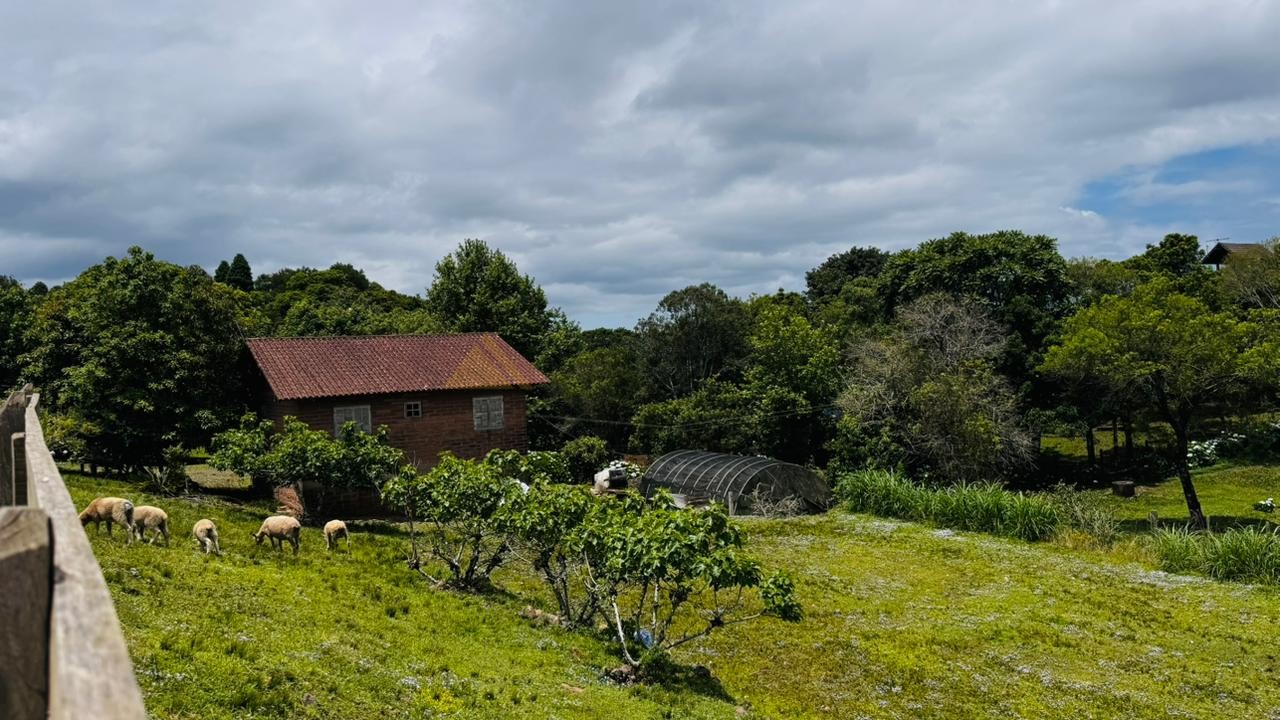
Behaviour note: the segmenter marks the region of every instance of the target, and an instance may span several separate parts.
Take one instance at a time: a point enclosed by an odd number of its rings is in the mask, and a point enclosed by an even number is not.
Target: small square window
[[[422,417],[422,409],[421,402],[406,402],[404,405],[404,418],[418,418]]]
[[[368,433],[372,432],[371,410],[370,406],[363,406],[334,407],[334,437],[340,436],[342,428],[346,422],[355,422],[362,431]]]
[[[491,397],[479,397],[473,398],[473,406],[474,428],[478,431],[503,430],[504,425],[503,410],[503,396],[493,396]]]

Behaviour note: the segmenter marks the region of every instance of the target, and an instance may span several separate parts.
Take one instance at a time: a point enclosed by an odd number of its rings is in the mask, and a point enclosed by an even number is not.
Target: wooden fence
[[[142,720],[146,715],[109,591],[69,494],[47,446],[36,411],[39,397],[27,389],[11,395],[0,412],[0,541],[0,718],[7,720],[93,718],[101,720]]]

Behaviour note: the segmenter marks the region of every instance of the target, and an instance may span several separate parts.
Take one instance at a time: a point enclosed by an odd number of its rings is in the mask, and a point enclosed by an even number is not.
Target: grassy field
[[[601,671],[618,663],[600,637],[535,625],[518,614],[527,603],[544,603],[538,582],[514,567],[497,573],[498,593],[477,597],[431,590],[401,564],[407,540],[398,530],[382,525],[356,529],[352,554],[326,555],[318,529],[305,528],[301,556],[278,556],[248,539],[269,508],[231,505],[221,500],[156,500],[122,483],[67,476],[79,505],[98,495],[117,494],[166,507],[178,533],[172,547],[124,546],[121,537],[90,536],[111,587],[151,714],[164,718],[275,717],[712,718],[761,717],[901,718],[1061,718],[1280,717],[1276,628],[1280,599],[1277,590],[1162,574],[1145,565],[1047,542],[1035,545],[836,512],[813,518],[747,522],[751,551],[769,566],[789,569],[807,614],[799,625],[770,620],[733,627],[677,654],[678,662],[710,669],[669,685],[620,687],[601,679]],[[213,517],[223,532],[225,557],[202,557],[187,533],[198,517]],[[1123,508],[1145,518],[1144,506],[1167,502],[1163,484]]]
[[[1280,467],[1248,465],[1239,466],[1224,463],[1194,471],[1193,478],[1202,507],[1210,517],[1215,529],[1232,525],[1265,522],[1274,523],[1280,516],[1260,513],[1253,509],[1253,504],[1270,496],[1280,497]],[[1113,496],[1107,491],[1098,491],[1118,517],[1131,522],[1131,526],[1145,528],[1148,513],[1156,512],[1162,522],[1186,523],[1188,515],[1180,483],[1173,478],[1155,485],[1137,487],[1137,498],[1123,499]]]

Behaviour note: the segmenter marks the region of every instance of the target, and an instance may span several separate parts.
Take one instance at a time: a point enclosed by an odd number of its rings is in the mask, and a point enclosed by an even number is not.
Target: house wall
[[[527,405],[525,392],[519,390],[474,390],[470,391],[448,391],[310,400],[267,401],[263,414],[280,425],[285,416],[294,416],[316,429],[332,433],[335,407],[370,405],[373,426],[387,426],[391,445],[405,452],[407,458],[421,469],[434,467],[440,453],[447,450],[463,458],[480,458],[493,448],[527,450]],[[504,399],[504,426],[502,430],[478,431],[474,429],[473,398],[502,395]],[[422,418],[404,418],[405,402],[421,402]]]

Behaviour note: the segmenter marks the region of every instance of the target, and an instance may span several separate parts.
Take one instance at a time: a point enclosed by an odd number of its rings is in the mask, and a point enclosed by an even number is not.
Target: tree
[[[211,433],[239,414],[245,395],[240,374],[243,343],[238,325],[234,290],[214,282],[203,270],[158,261],[136,246],[123,258],[110,257],[50,294],[39,308],[32,331],[33,349],[26,357],[30,379],[40,387],[49,408],[69,415],[94,434],[82,439],[90,460],[121,471],[161,465],[165,448],[173,446],[197,447],[206,443]]]
[[[542,414],[557,416],[541,420],[556,426],[558,436],[588,433],[599,435],[618,449],[625,445],[628,430],[625,424],[638,406],[644,385],[635,356],[628,345],[585,350],[568,360],[559,370],[551,373],[548,403]],[[567,417],[580,419],[560,420]]]
[[[1237,304],[1246,308],[1280,309],[1280,252],[1280,237],[1274,237],[1263,244],[1267,251],[1255,253],[1235,253],[1219,272],[1224,290]]]
[[[744,304],[713,285],[706,283],[671,292],[662,299],[654,313],[636,326],[636,346],[639,365],[649,385],[649,397],[653,399],[678,398],[695,390],[702,381],[715,377],[733,381],[740,373],[748,352],[747,334],[750,328],[750,316]]]
[[[250,266],[244,255],[237,253],[231,262],[225,275],[225,283],[240,290],[248,292],[254,288],[253,274]]]
[[[976,299],[997,323],[1012,331],[997,366],[1019,388],[1031,380],[1046,340],[1057,328],[1059,321],[1069,310],[1070,287],[1066,262],[1058,252],[1056,240],[1043,235],[1028,235],[1019,231],[1001,231],[982,235],[957,232],[945,238],[929,240],[915,249],[897,253],[886,263],[881,285],[886,311],[891,312],[901,305],[926,295],[939,292]]]
[[[566,442],[560,452],[568,465],[571,482],[591,482],[595,473],[606,467],[610,460],[611,456],[606,443],[602,438],[591,436],[583,436]]]
[[[862,278],[874,279],[879,275],[890,255],[876,247],[854,247],[846,251],[831,256],[820,265],[806,273],[807,295],[812,302],[824,304],[838,296],[845,285],[854,280]]]
[[[634,416],[630,447],[636,452],[659,454],[681,449],[696,448],[718,452],[766,455],[797,463],[809,462],[813,437],[806,419],[811,417],[815,410],[803,396],[783,387],[749,385],[741,386],[712,379],[706,381],[694,392],[682,397],[641,406]]]
[[[887,337],[863,340],[854,347],[854,365],[840,403],[847,415],[869,439],[879,438],[888,456],[879,458],[880,465],[890,465],[902,458],[913,471],[944,482],[989,481],[1022,468],[1030,463],[1035,445],[1023,425],[1016,397],[1006,381],[994,372],[993,360],[1005,343],[1000,328],[980,305],[935,293],[899,308],[896,325]]]
[[[514,263],[501,251],[489,248],[482,240],[468,239],[436,265],[434,283],[427,289],[426,303],[431,312],[456,332],[495,332],[527,358],[537,358],[542,351],[547,333],[552,329],[553,319],[543,290],[527,275],[522,275]]]
[[[1069,381],[1091,379],[1115,390],[1130,388],[1141,392],[1147,404],[1169,424],[1175,436],[1174,460],[1192,523],[1201,528],[1207,525],[1192,479],[1187,455],[1190,437],[1196,423],[1212,404],[1229,398],[1252,381],[1267,380],[1276,369],[1276,345],[1259,326],[1210,309],[1200,300],[1175,292],[1171,279],[1156,279],[1138,288],[1130,297],[1107,297],[1067,319],[1059,342],[1050,349],[1040,369],[1046,374]]]
[[[1180,278],[1208,272],[1201,262],[1203,255],[1197,236],[1177,233],[1169,233],[1157,245],[1147,244],[1145,252],[1141,255],[1132,258],[1127,262],[1136,270],[1153,274],[1161,274],[1171,278]]]
[[[213,277],[215,281],[226,284],[230,269],[230,265],[227,260],[223,260],[217,266]]]
[[[22,373],[20,358],[28,349],[28,330],[32,321],[32,315],[39,299],[23,289],[17,281],[7,276],[0,276],[0,392],[7,394],[8,390],[15,388],[19,383]]]

